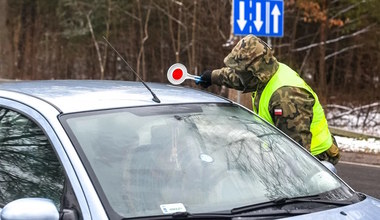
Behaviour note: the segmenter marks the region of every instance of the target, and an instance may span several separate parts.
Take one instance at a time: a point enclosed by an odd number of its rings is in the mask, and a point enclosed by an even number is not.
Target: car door
[[[84,203],[84,197],[79,188],[78,181],[73,173],[73,169],[54,131],[46,119],[39,112],[28,106],[11,100],[0,98],[0,204],[2,208],[13,201],[26,198],[43,198],[52,200],[63,219],[91,219],[86,203]],[[74,192],[72,183],[74,181],[75,192]],[[79,200],[76,198],[79,193]]]

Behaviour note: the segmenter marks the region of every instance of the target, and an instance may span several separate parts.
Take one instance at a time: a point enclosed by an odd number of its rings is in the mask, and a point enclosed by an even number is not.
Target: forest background
[[[173,63],[182,62],[191,74],[200,75],[203,70],[223,67],[223,60],[241,36],[233,36],[231,32],[231,0],[36,0],[0,0],[0,78],[7,79],[33,80],[44,79],[102,79],[137,80],[131,71],[105,42],[104,35],[145,81],[168,83],[166,75],[167,70]],[[380,0],[284,0],[284,37],[270,39],[277,59],[295,69],[312,87],[318,94],[322,103],[361,105],[377,102],[380,98],[380,76],[379,72],[380,38],[379,14]],[[211,85],[208,90],[217,94],[228,97],[250,107],[250,95]],[[187,81],[184,86],[199,87],[191,81]]]

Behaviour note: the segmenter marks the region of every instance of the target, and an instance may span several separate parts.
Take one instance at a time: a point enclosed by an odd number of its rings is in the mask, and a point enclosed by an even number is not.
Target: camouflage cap
[[[257,37],[253,35],[247,35],[237,43],[237,44],[227,56],[225,57],[224,62],[226,66],[236,70],[238,72],[245,72],[250,71],[255,76],[259,78],[259,80],[264,82],[268,81],[278,68],[278,64],[276,59],[273,55],[273,51],[267,44]]]

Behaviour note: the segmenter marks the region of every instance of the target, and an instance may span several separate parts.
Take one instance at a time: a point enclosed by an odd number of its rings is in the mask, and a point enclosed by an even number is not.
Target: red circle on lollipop
[[[173,79],[178,80],[180,80],[183,75],[183,71],[179,68],[178,68],[174,70],[172,75],[173,77]]]

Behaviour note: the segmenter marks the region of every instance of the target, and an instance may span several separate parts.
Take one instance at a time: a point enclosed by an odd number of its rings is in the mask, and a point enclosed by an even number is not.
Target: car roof
[[[103,109],[127,107],[152,105],[169,104],[194,103],[226,103],[231,102],[226,99],[207,92],[190,88],[159,83],[146,83],[156,95],[160,99],[160,103],[157,103],[152,100],[152,96],[148,89],[140,82],[130,81],[96,80],[41,80],[39,81],[17,81],[0,83],[0,90],[10,91],[34,97],[49,103],[63,113],[68,113]]]

